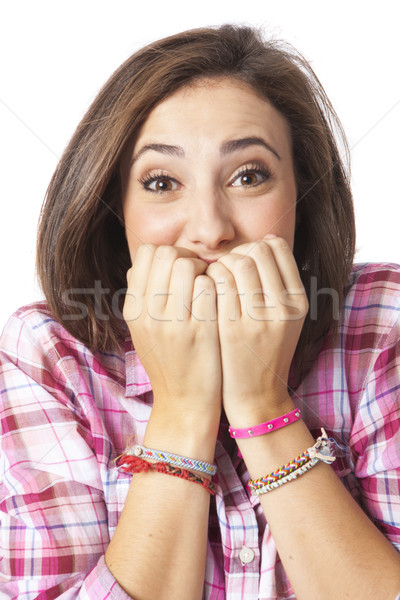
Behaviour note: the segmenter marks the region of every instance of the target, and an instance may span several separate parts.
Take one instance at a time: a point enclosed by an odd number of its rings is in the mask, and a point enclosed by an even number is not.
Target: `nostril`
[[[205,215],[203,210],[203,214],[194,215],[187,225],[187,235],[189,240],[193,243],[211,251],[213,251],[232,242],[235,237],[235,229],[232,219],[223,215],[216,214],[216,211],[209,215]],[[205,255],[210,254],[206,250]]]

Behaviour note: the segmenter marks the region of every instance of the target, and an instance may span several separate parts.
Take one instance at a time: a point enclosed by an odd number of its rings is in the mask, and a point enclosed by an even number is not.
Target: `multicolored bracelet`
[[[307,450],[303,453],[290,462],[271,473],[263,477],[254,480],[250,479],[249,484],[252,489],[258,489],[262,487],[273,483],[287,476],[301,467],[305,464],[310,461],[309,455]]]
[[[319,459],[315,458],[310,460],[303,465],[299,468],[282,478],[270,484],[263,486],[259,488],[251,488],[252,495],[259,495],[267,493],[295,479],[303,474],[309,470],[316,465],[319,461]]]
[[[168,464],[193,470],[194,471],[208,474],[212,476],[216,474],[218,468],[213,464],[170,453],[164,451],[147,448],[139,445],[136,445],[126,450],[125,454],[139,457],[143,459],[147,459],[162,463]]]
[[[248,483],[250,490],[253,495],[259,495],[273,490],[305,473],[320,461],[331,463],[336,459],[331,454],[330,441],[323,427],[321,431],[322,434],[316,441],[314,445],[290,462],[271,473],[266,476],[256,479],[250,479]]]
[[[295,422],[301,418],[301,414],[300,409],[297,408],[282,416],[261,424],[252,427],[240,429],[229,427],[229,432],[231,437],[236,439],[241,438],[248,438],[265,434],[276,430]]]
[[[178,468],[166,463],[150,463],[143,459],[133,455],[124,454],[117,459],[117,467],[123,471],[132,474],[136,473],[152,471],[174,476],[200,485],[208,491],[211,495],[215,495],[216,491],[216,485],[211,480],[196,475],[186,469]]]

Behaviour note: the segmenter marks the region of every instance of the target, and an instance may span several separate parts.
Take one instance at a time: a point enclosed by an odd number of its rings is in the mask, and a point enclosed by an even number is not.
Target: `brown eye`
[[[154,191],[161,192],[170,191],[172,188],[172,184],[170,180],[163,178],[165,179],[160,179],[156,180],[153,182],[153,186],[149,186],[149,189],[154,189]]]
[[[256,184],[258,182],[257,177],[255,173],[250,173],[243,175],[239,178],[240,184],[245,186],[252,185]]]
[[[138,181],[143,185],[145,190],[155,193],[162,193],[166,192],[175,191],[179,186],[178,182],[174,179],[170,177],[163,175],[155,175]]]
[[[238,174],[231,184],[232,187],[255,187],[267,181],[270,177],[270,173],[266,170],[254,169],[247,169]]]

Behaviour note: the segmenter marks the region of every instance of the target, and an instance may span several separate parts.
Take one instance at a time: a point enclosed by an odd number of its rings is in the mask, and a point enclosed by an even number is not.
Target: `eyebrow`
[[[255,145],[261,146],[265,148],[279,160],[282,159],[276,150],[262,138],[258,137],[247,137],[235,140],[229,140],[223,143],[220,149],[220,154],[224,156],[242,149]],[[181,158],[185,156],[184,149],[180,146],[171,145],[159,143],[152,143],[142,146],[132,158],[131,165],[135,162],[145,153],[149,151],[155,151],[164,154]]]
[[[248,137],[235,140],[230,140],[223,143],[220,149],[221,155],[226,155],[239,150],[255,145],[263,146],[265,148],[274,155],[277,159],[281,160],[280,156],[276,150],[262,138],[258,137]]]
[[[155,151],[164,154],[178,157],[183,158],[185,154],[182,147],[159,143],[151,143],[145,145],[139,149],[137,153],[133,157],[131,163],[132,164],[138,160],[143,154],[149,151]]]

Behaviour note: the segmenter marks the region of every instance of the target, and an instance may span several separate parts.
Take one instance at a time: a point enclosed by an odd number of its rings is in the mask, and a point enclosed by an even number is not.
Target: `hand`
[[[207,274],[214,280],[217,292],[218,322],[221,352],[223,379],[222,393],[224,406],[229,420],[238,426],[245,421],[254,424],[252,419],[268,417],[268,406],[272,417],[279,415],[281,410],[290,410],[291,402],[287,392],[287,383],[290,366],[308,309],[308,302],[292,252],[284,239],[268,236],[259,242],[239,246],[208,267]]]
[[[216,293],[213,281],[204,274],[208,265],[188,250],[167,246],[143,245],[137,250],[132,267],[127,273],[128,286],[123,313],[131,334],[135,349],[152,383],[154,395],[154,411],[168,416],[170,420],[178,419],[181,424],[187,416],[194,423],[200,418],[219,420],[221,405],[221,367],[216,314]]]

